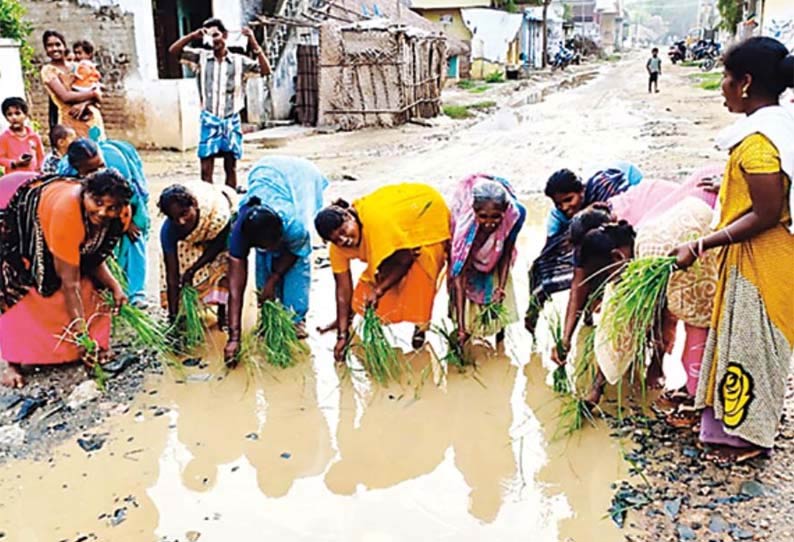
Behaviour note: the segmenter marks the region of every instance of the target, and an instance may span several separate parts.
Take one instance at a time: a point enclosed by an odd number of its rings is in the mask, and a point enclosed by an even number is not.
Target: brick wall
[[[115,7],[92,7],[88,5],[79,5],[77,0],[21,0],[21,4],[27,9],[26,19],[32,23],[34,30],[31,41],[36,51],[36,68],[48,60],[44,52],[41,40],[42,33],[48,29],[59,30],[66,38],[68,46],[79,39],[89,39],[96,46],[95,59],[103,76],[103,84],[107,87],[101,107],[106,128],[110,137],[128,130],[134,116],[129,110],[124,83],[127,76],[137,70],[136,60],[133,16]],[[45,141],[47,136],[48,97],[39,77],[34,77],[30,82],[30,97],[33,117],[41,123]]]

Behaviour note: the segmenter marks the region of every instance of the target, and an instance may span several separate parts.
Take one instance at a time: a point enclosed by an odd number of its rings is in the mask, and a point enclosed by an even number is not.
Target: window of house
[[[188,76],[190,72],[174,57],[168,53],[169,46],[180,37],[200,27],[203,22],[212,16],[211,0],[152,0],[157,56],[158,74],[160,79],[176,79]]]

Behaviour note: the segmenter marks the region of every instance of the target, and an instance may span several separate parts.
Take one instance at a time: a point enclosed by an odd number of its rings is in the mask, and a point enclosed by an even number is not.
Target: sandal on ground
[[[656,401],[656,406],[663,409],[675,409],[683,403],[692,398],[687,392],[685,387],[674,390],[668,390],[661,394]]]
[[[742,448],[738,448],[727,446],[719,446],[713,448],[705,454],[704,458],[711,461],[716,465],[720,467],[728,467],[732,465],[739,465],[753,459],[767,455],[767,450],[759,447]]]
[[[681,408],[669,413],[665,418],[666,423],[672,427],[677,428],[691,428],[699,423],[701,415],[700,411],[688,408]]]
[[[417,327],[414,332],[412,339],[412,347],[416,350],[420,349],[425,344],[426,338],[426,332],[423,330]]]
[[[305,322],[301,321],[294,324],[295,332],[296,332],[296,336],[299,340],[303,340],[308,338],[308,331],[307,333]]]

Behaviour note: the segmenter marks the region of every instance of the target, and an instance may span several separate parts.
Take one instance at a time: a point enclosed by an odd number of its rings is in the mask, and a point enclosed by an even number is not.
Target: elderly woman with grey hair
[[[459,340],[464,344],[473,334],[482,337],[496,334],[497,343],[504,339],[503,321],[489,330],[475,324],[484,306],[493,303],[502,303],[507,310],[509,323],[519,320],[510,274],[510,270],[515,259],[515,244],[517,236],[526,218],[526,209],[518,202],[515,192],[508,181],[498,177],[478,174],[463,179],[458,185],[451,209],[452,246],[450,255],[449,278],[450,304],[457,327]]]

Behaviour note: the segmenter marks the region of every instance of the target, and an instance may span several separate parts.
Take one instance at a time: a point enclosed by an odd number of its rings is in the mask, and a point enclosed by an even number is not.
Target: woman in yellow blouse
[[[331,243],[330,260],[336,283],[337,320],[334,326],[338,332],[335,354],[337,361],[342,360],[349,338],[349,328],[353,311],[361,315],[367,306],[374,305],[378,315],[386,324],[409,322],[416,324],[412,346],[419,349],[424,343],[425,333],[429,324],[440,275],[444,267],[450,233],[450,217],[448,208],[441,195],[434,189],[426,185],[405,183],[383,187],[349,204],[340,199],[316,215],[315,226],[320,236]],[[349,261],[354,259],[362,260],[368,264],[354,290]]]
[[[791,270],[794,266],[794,240],[791,216],[791,179],[794,171],[794,116],[779,106],[779,95],[794,83],[794,59],[780,42],[769,37],[747,39],[726,54],[722,91],[729,111],[746,115],[718,136],[718,145],[731,152],[720,192],[714,233],[678,247],[673,252],[682,268],[690,266],[704,251],[719,248],[721,264],[710,331],[700,375],[696,405],[704,410],[701,423],[701,439],[711,447],[707,457],[721,464],[737,463],[763,454],[772,447],[780,418],[794,339],[794,306],[791,302]]]

